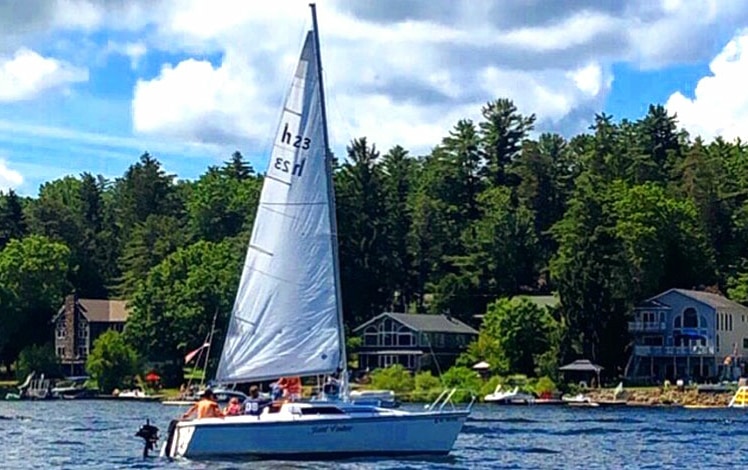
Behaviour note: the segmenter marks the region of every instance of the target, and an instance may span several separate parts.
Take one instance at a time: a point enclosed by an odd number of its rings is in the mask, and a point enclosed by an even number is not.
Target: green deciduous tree
[[[30,345],[24,348],[20,353],[17,361],[16,372],[16,378],[20,381],[24,380],[30,373],[43,374],[48,378],[54,378],[63,377],[61,365],[57,357],[52,343],[48,343],[44,345]]]
[[[225,329],[234,299],[239,280],[241,260],[244,255],[230,239],[217,244],[202,241],[178,250],[167,257],[151,270],[143,282],[138,284],[132,296],[131,306],[133,310],[125,330],[126,339],[148,360],[167,363],[165,380],[170,384],[179,385],[182,379],[183,356],[187,351],[201,344],[210,330],[214,314],[218,312],[217,331],[213,342],[212,357],[219,357]]]
[[[132,386],[135,375],[139,372],[139,360],[136,351],[126,342],[121,334],[113,330],[107,330],[94,341],[93,348],[86,362],[86,370],[97,383],[100,391],[107,394],[112,392],[115,388]]]
[[[70,288],[68,280],[70,268],[70,250],[64,245],[40,236],[30,236],[20,240],[12,240],[0,253],[0,324],[4,325],[0,333],[0,357],[7,366],[13,363],[22,349],[33,344],[44,344],[51,340],[52,330],[50,322],[61,301]]]
[[[500,374],[517,373],[534,376],[538,363],[538,358],[553,347],[553,332],[559,328],[547,308],[539,306],[526,298],[516,297],[500,299],[488,306],[479,335],[478,339],[470,345],[461,362],[468,365],[484,360],[490,364],[493,371]]]

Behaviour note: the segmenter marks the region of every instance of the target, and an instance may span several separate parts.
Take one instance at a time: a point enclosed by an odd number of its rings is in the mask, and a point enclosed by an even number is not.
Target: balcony
[[[715,351],[713,346],[656,346],[634,345],[634,351],[635,355],[648,357],[652,356],[656,356],[660,357],[665,356],[676,356],[680,357],[691,356],[713,356]]]
[[[628,332],[633,333],[662,332],[666,330],[666,326],[665,322],[649,322],[636,321],[628,323]]]

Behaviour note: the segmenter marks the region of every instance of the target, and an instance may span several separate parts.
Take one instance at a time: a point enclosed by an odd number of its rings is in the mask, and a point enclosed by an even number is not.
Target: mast
[[[340,379],[342,384],[341,390],[346,397],[348,387],[346,345],[343,318],[341,287],[339,267],[338,229],[337,222],[334,185],[332,175],[333,169],[332,154],[330,150],[322,67],[316,8],[315,3],[310,3],[312,18],[316,61],[318,77],[320,102],[325,153],[327,187],[328,193],[328,205],[331,233],[331,244],[332,249],[338,322],[338,330],[341,358],[341,364],[340,368],[342,371]]]
[[[204,383],[209,365],[210,351],[213,339],[218,312],[218,308],[217,306],[215,310],[211,328],[208,338],[208,344],[206,354],[206,358],[205,367],[202,374],[200,384],[201,388]]]

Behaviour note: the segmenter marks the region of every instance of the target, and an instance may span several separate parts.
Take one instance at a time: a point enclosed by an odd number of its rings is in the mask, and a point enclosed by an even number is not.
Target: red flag
[[[201,350],[209,346],[209,343],[204,343],[203,345],[192,351],[188,353],[185,357],[185,363],[189,363]]]

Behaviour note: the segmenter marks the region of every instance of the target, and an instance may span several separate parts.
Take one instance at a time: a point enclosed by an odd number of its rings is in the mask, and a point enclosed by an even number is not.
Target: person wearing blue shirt
[[[265,407],[271,404],[271,400],[260,396],[258,387],[254,385],[250,387],[250,394],[244,404],[244,410],[245,414],[256,416],[260,415]]]

